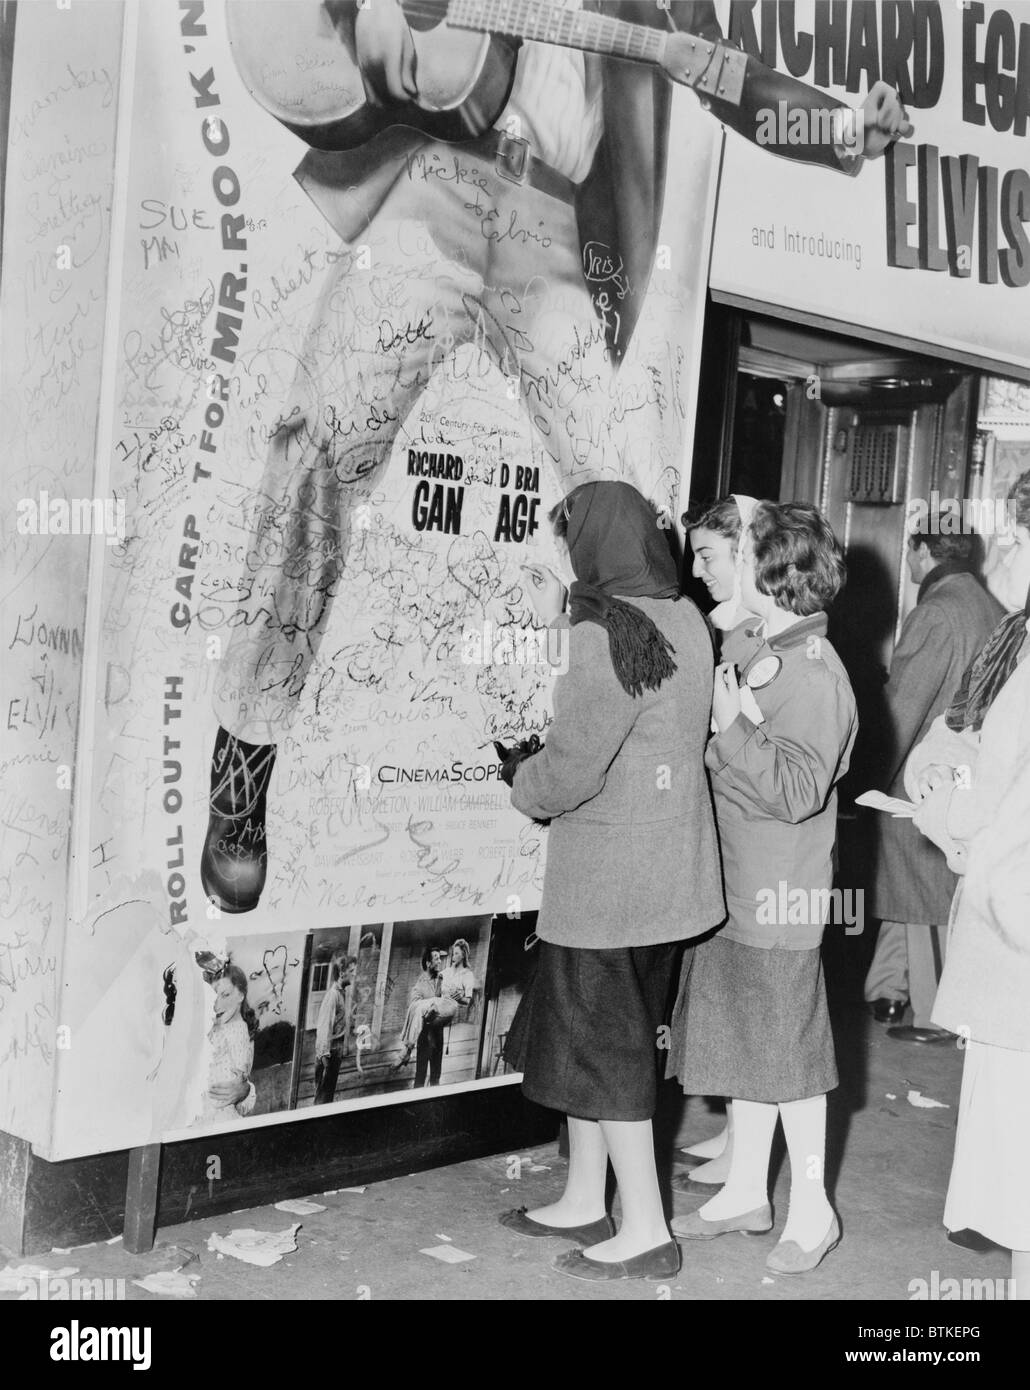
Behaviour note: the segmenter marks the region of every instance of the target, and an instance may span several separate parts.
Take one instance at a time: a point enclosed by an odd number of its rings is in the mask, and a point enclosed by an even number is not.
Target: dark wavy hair
[[[692,504],[682,516],[681,521],[687,533],[700,529],[706,529],[730,540],[736,546],[739,542],[741,530],[741,517],[738,505],[733,497],[729,496],[713,502],[698,504]]]
[[[339,952],[332,956],[330,963],[330,984],[334,983],[338,980],[350,969],[357,966],[358,962],[357,957]]]
[[[240,1015],[248,1029],[249,1038],[253,1041],[257,1031],[257,1016],[247,1000],[248,980],[246,974],[239,966],[227,961],[218,978],[227,978],[242,995],[243,999],[240,1008]]]
[[[432,944],[425,947],[422,953],[421,960],[421,967],[424,971],[430,965],[433,953],[440,951],[442,954],[442,948]]]
[[[978,547],[978,537],[971,532],[944,533],[941,529],[941,512],[932,512],[924,519],[920,519],[909,534],[909,544],[913,550],[925,544],[933,560],[958,562],[967,565],[973,565]]]
[[[757,590],[773,598],[778,606],[800,616],[808,616],[825,610],[845,585],[846,567],[839,542],[820,511],[811,504],[794,502],[781,504],[762,502],[755,508],[750,527]]]

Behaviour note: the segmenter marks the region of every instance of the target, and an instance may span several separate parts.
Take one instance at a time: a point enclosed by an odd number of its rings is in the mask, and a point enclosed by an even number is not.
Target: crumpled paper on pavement
[[[9,1264],[0,1270],[0,1292],[24,1292],[24,1281],[31,1280],[40,1281],[44,1274],[50,1279],[67,1278],[80,1272],[77,1267],[68,1267],[55,1270],[31,1264],[15,1266]]]
[[[297,1249],[295,1236],[300,1227],[299,1222],[279,1232],[259,1231],[251,1229],[234,1229],[225,1237],[214,1232],[208,1239],[207,1248],[212,1251],[233,1257],[250,1264],[263,1267],[269,1267],[280,1261],[284,1255]]]
[[[196,1297],[194,1285],[199,1281],[199,1274],[185,1275],[180,1268],[174,1270],[153,1272],[140,1279],[134,1279],[132,1283],[148,1292],[175,1297]]]
[[[918,1090],[910,1089],[907,1093],[907,1099],[910,1104],[917,1108],[952,1108],[946,1104],[925,1096],[921,1094]]]

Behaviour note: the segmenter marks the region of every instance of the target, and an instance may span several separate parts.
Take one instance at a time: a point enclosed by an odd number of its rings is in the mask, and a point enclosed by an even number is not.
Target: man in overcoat
[[[920,585],[917,604],[905,621],[894,652],[886,692],[889,749],[885,787],[889,795],[905,799],[904,766],[909,754],[950,702],[970,661],[975,657],[1004,612],[971,571],[976,539],[972,534],[941,533],[958,519],[947,512],[931,512],[909,536],[906,560],[911,579]],[[875,953],[866,981],[865,995],[878,1021],[896,1024],[887,1031],[895,1039],[928,1043],[948,1040],[950,1035],[931,1026],[930,1017],[943,964],[949,911],[957,882],[941,851],[908,820],[877,813],[877,854],[869,913],[882,921]],[[913,1019],[911,1026],[900,1026],[907,998],[911,1000]]]

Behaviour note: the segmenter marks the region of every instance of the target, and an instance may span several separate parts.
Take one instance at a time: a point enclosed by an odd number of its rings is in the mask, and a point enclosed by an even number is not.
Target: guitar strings
[[[663,31],[583,10],[574,10],[540,0],[405,0],[403,11],[419,19],[438,19],[454,27],[479,32],[504,34],[622,56],[629,59],[646,60],[659,57],[665,38]]]

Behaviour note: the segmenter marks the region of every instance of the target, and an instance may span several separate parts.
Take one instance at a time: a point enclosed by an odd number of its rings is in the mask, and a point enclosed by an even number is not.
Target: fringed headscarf
[[[622,599],[626,597],[646,597],[676,601],[679,597],[676,566],[657,513],[634,487],[622,481],[585,483],[566,499],[567,539],[572,567],[576,577],[570,592],[570,619],[572,626],[588,620],[606,628],[614,671],[623,688],[635,699],[646,689],[655,689],[676,671],[673,646],[644,611]]]
[[[956,732],[966,729],[980,730],[987,712],[1015,669],[1026,644],[1030,643],[1030,590],[1023,610],[1008,615],[998,624],[977,656],[967,668],[958,691],[945,715],[946,726]]]

